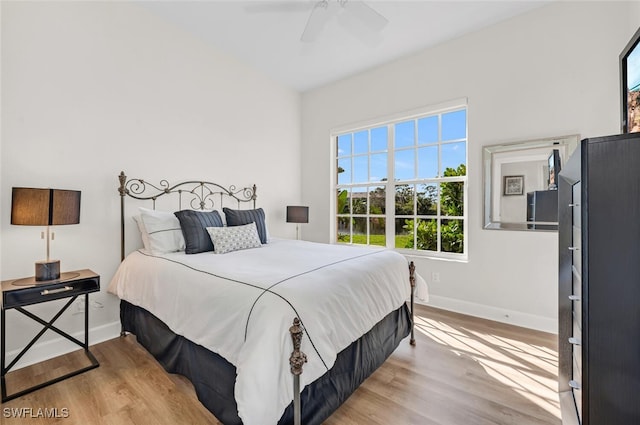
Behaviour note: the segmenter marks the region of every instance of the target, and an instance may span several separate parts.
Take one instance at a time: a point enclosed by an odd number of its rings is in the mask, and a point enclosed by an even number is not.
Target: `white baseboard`
[[[505,323],[551,333],[558,334],[558,324],[557,319],[551,318],[490,306],[429,294],[429,304],[422,303],[426,305],[450,311]],[[416,304],[421,302],[416,299]]]
[[[81,347],[61,337],[43,342],[37,343],[29,349],[16,365],[11,370],[15,370],[24,367],[65,354],[82,348]],[[121,325],[119,321],[118,321],[89,329],[89,344],[92,345],[114,338],[120,335]],[[23,348],[6,352],[6,365],[13,361]],[[84,341],[84,331],[80,331],[70,335],[81,341]]]

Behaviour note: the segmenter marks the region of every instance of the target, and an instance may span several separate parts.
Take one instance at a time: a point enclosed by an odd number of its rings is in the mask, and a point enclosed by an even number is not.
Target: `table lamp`
[[[286,221],[289,223],[296,223],[296,239],[299,239],[299,223],[308,223],[309,215],[309,207],[305,206],[287,206]]]
[[[60,260],[50,260],[50,240],[54,240],[55,234],[49,231],[51,225],[60,225],[79,224],[81,191],[53,189],[25,188],[12,188],[11,225],[46,226],[46,260],[35,262],[35,281],[42,281],[56,280],[60,278]],[[45,232],[41,232],[41,238],[45,239]]]

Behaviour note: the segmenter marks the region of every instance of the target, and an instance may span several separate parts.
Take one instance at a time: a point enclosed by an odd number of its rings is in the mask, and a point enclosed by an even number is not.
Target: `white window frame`
[[[469,112],[467,98],[462,98],[409,111],[349,125],[333,128],[330,133],[330,149],[331,167],[330,190],[330,243],[337,243],[336,189],[365,187],[363,188],[385,187],[386,198],[385,207],[385,233],[386,247],[410,256],[430,257],[464,261],[468,259],[469,241],[468,237],[469,217],[468,209],[469,143],[468,134]],[[337,139],[339,135],[386,126],[390,129],[397,123],[450,112],[462,109],[466,109],[466,150],[465,154],[467,171],[465,176],[407,180],[396,182],[388,178],[386,182],[378,182],[354,183],[338,185],[337,169],[338,165]],[[438,222],[438,251],[433,251],[395,247],[395,186],[406,184],[418,184],[443,183],[451,181],[463,181],[463,216],[445,216],[441,215],[439,198],[437,205],[437,215],[432,217]],[[440,220],[459,219],[463,220],[463,232],[464,244],[462,253],[441,252]],[[387,157],[387,177],[395,175],[395,148],[394,131],[389,131],[388,136]],[[368,218],[372,216],[369,211],[369,200],[367,196],[366,209],[366,214],[351,214],[352,217],[367,217],[367,245],[369,245],[369,222]],[[443,142],[439,140],[434,146],[440,146],[461,141],[462,139]],[[416,153],[413,160],[418,161],[417,148],[413,146],[406,149],[414,149]],[[414,207],[414,217],[421,218]],[[441,154],[438,158],[439,170],[441,163]],[[368,174],[371,170],[371,164],[369,164]],[[414,231],[414,239],[418,233]],[[351,156],[355,156],[352,150]],[[371,154],[370,150],[367,155]]]

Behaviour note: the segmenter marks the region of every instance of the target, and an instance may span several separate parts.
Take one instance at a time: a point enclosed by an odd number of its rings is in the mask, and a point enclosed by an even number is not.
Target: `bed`
[[[416,280],[413,264],[392,250],[326,244],[270,238],[266,231],[263,211],[256,208],[256,188],[226,188],[211,182],[193,181],[170,185],[164,180],[157,186],[140,179],[129,179],[121,172],[119,191],[121,198],[121,263],[107,290],[121,298],[121,318],[123,333],[130,332],[169,372],[182,374],[192,382],[199,399],[224,425],[319,424],[334,412],[363,381],[381,365],[408,334],[414,345],[412,311]],[[151,201],[153,209],[140,211],[154,218],[164,213],[155,211],[156,199],[172,194],[178,196],[178,206],[179,228],[168,224],[157,232],[152,221],[137,219],[142,236],[170,238],[169,248],[157,249],[137,249],[125,256],[125,197]],[[207,241],[200,228],[188,228],[189,216],[207,217],[205,226],[211,239]],[[190,234],[202,237],[202,243],[213,241],[214,251],[199,251]],[[225,223],[216,222],[219,208],[224,210]],[[178,247],[180,232],[185,238],[185,251]],[[243,249],[244,235],[246,231],[251,249]],[[236,208],[221,207],[230,199]],[[218,254],[234,244],[242,247]],[[150,224],[146,230],[139,223]]]

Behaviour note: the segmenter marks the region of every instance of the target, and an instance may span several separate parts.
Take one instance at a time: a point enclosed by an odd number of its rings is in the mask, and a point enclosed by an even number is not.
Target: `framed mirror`
[[[485,146],[483,150],[484,210],[484,229],[535,231],[557,231],[557,195],[556,176],[577,146],[579,139],[578,135],[565,136],[500,144]]]

